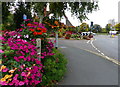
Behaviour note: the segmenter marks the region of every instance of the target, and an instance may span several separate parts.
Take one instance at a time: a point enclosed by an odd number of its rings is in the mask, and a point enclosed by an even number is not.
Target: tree
[[[117,31],[120,31],[120,23],[119,23],[114,26]]]
[[[10,3],[6,2],[2,2],[2,21],[4,25],[10,13],[9,9],[10,7],[9,8]]]
[[[85,32],[89,31],[89,25],[86,23],[82,23],[80,26],[80,31]]]
[[[16,28],[20,28],[21,26],[20,25],[23,21],[23,16],[24,14],[27,15],[27,19],[31,19],[32,18],[31,9],[31,3],[29,2],[23,3],[25,2],[18,2],[17,4],[18,8],[15,9],[14,17],[14,21],[16,24]]]
[[[98,24],[94,24],[93,26],[93,30],[91,31],[96,32],[102,32],[102,27]]]
[[[66,19],[67,17],[65,14],[65,10],[70,10],[73,16],[74,15],[75,16],[81,21],[85,20],[87,18],[87,14],[89,13],[93,13],[91,12],[98,9],[98,3],[96,2],[49,2],[50,6],[50,10],[48,13],[47,11],[45,16],[50,16],[48,15],[53,14],[56,18],[57,16],[60,17],[64,16]],[[36,6],[34,6],[36,10],[34,10],[38,13],[38,11],[42,12],[45,13],[43,11],[46,11],[44,9],[46,8],[47,4],[47,3],[38,2],[33,4]],[[37,11],[38,8],[40,10]],[[44,7],[41,7],[42,6]]]
[[[110,29],[111,31],[112,24],[108,24],[107,23],[106,28],[107,33],[109,33]]]

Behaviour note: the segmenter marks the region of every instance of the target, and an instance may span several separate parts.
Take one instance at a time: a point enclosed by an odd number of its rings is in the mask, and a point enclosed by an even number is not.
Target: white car
[[[109,32],[110,35],[115,34],[113,35],[117,34],[118,31],[109,31]]]

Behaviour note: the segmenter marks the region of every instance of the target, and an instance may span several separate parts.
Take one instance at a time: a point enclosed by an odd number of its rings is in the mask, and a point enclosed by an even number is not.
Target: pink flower
[[[23,56],[19,56],[20,59],[23,59],[25,57]]]
[[[1,71],[3,72],[7,72],[8,70],[8,68],[6,68]]]
[[[31,59],[29,55],[27,58],[26,56],[27,61],[30,61]]]
[[[13,78],[13,80],[17,80],[18,76],[18,74],[16,74]]]
[[[24,83],[25,82],[21,81],[19,83],[20,86],[24,85]]]
[[[13,80],[13,84],[14,82],[16,87],[17,86],[19,85],[19,80]]]
[[[4,53],[5,52],[0,49],[0,53]]]
[[[41,56],[42,59],[46,57],[42,56]]]
[[[35,85],[36,85],[42,81],[34,80]]]
[[[6,81],[0,81],[0,84],[3,85],[7,85]]]
[[[1,36],[0,35],[0,40],[3,40],[5,38]]]
[[[21,76],[25,76],[26,78],[27,75],[24,71],[23,73],[22,71]]]
[[[10,82],[9,85],[12,86],[13,84],[13,82]]]
[[[25,80],[23,81],[27,84],[25,85],[28,85],[29,80],[25,79],[27,80]]]
[[[36,64],[40,64],[41,62],[41,60],[40,62],[37,58],[36,60]]]
[[[31,51],[30,55],[34,55],[36,53],[32,52]]]
[[[18,62],[20,61],[15,55],[14,59]]]

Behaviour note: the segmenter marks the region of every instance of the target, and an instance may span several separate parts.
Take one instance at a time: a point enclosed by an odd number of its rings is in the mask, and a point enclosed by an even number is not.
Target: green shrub
[[[72,36],[70,37],[77,39],[75,40],[79,40],[81,37],[81,35],[80,34],[72,34]]]
[[[71,34],[68,33],[65,35],[65,39],[70,39],[71,38]]]
[[[43,77],[42,82],[37,86],[46,86],[53,85],[60,81],[60,79],[61,81],[66,71],[66,69],[67,59],[64,57],[65,56],[58,51],[59,50],[53,49],[53,51],[55,54],[55,55],[48,57],[50,58],[45,58],[42,62],[44,66],[43,71],[44,69],[43,75]]]

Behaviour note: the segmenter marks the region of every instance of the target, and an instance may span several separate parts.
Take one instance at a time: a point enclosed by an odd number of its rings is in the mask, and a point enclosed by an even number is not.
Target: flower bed
[[[66,61],[62,56],[58,56],[61,55],[63,55],[59,53],[59,55],[57,56],[54,55],[57,55],[55,50],[54,52],[54,47],[52,42],[51,41],[46,39],[47,35],[46,33],[47,31],[43,24],[40,24],[36,22],[29,22],[25,20],[26,22],[27,23],[20,25],[24,28],[21,28],[16,31],[12,31],[8,32],[8,31],[3,32],[3,36],[0,36],[0,56],[2,56],[2,60],[0,60],[0,65],[1,63],[0,70],[2,73],[2,78],[0,79],[0,83],[3,87],[5,85],[9,86],[13,86],[17,87],[18,86],[22,86],[26,87],[27,86],[34,87],[37,85],[45,85],[43,86],[49,85],[55,83],[54,81],[58,81],[63,76],[66,66],[65,68],[66,63],[64,62]],[[41,57],[37,52],[38,48],[36,46],[36,40],[37,38],[41,38],[41,43],[42,47],[41,51]],[[44,78],[49,78],[49,74],[47,73],[51,73],[51,75],[53,75],[53,78],[49,80]],[[61,69],[60,71],[56,72],[51,72],[50,68],[51,69],[55,70],[60,69]],[[64,72],[60,75],[58,73],[62,73],[60,72]],[[62,64],[64,68],[61,68]],[[48,61],[53,61],[49,63]],[[40,58],[41,60],[41,61],[39,60]],[[51,66],[54,65],[54,67]],[[55,74],[56,74],[55,77],[54,74]],[[58,77],[57,74],[59,75]],[[60,61],[61,59],[61,63]],[[56,79],[57,78],[59,79]]]

